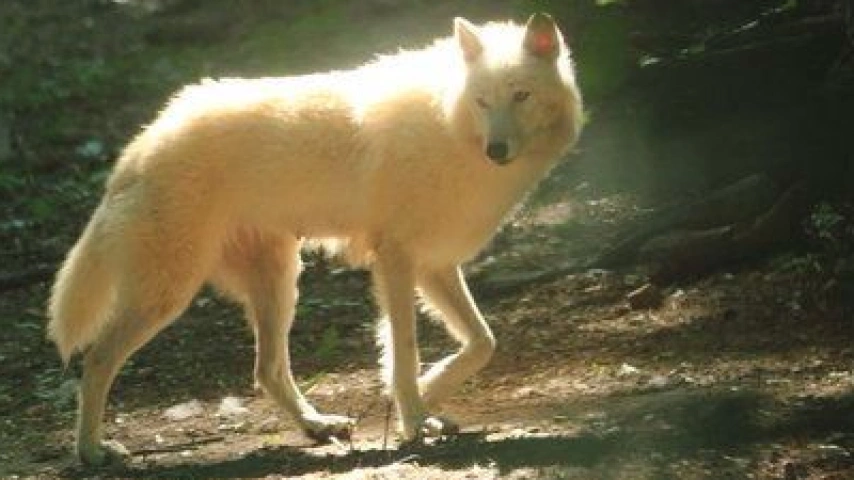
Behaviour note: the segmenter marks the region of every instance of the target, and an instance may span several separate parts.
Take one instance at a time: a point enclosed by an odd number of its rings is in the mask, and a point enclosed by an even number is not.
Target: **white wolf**
[[[255,380],[312,437],[349,434],[350,419],[318,413],[299,391],[291,373],[287,340],[294,312],[300,268],[299,251],[304,239],[334,240],[351,262],[371,268],[380,308],[388,318],[387,375],[404,441],[451,429],[453,424],[427,414],[430,408],[487,363],[496,341],[471,298],[459,267],[490,239],[506,214],[576,141],[581,123],[581,103],[565,41],[549,15],[534,14],[524,27],[505,22],[476,26],[459,17],[454,23],[454,34],[426,48],[384,57],[354,70],[285,78],[209,81],[185,89],[123,151],[108,182],[104,198],[58,274],[49,307],[49,333],[66,363],[75,351],[85,352],[79,399],[76,452],[85,463],[102,464],[127,453],[119,443],[102,440],[101,422],[109,387],[123,362],[179,314],[204,282],[210,282],[243,304],[256,337]],[[421,374],[416,342],[415,289],[439,312],[451,334],[460,342],[462,348]]]

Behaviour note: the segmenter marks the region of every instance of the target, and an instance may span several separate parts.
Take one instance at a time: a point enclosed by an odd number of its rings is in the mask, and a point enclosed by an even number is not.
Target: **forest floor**
[[[367,478],[850,478],[854,471],[854,351],[851,325],[824,287],[828,280],[813,255],[782,253],[766,260],[667,288],[660,308],[632,310],[624,299],[644,278],[637,270],[593,270],[522,288],[516,293],[482,298],[480,303],[499,340],[498,352],[488,367],[445,405],[443,412],[463,423],[463,435],[415,450],[400,450],[377,374],[372,305],[364,275],[309,269],[303,282],[300,312],[293,336],[295,370],[308,396],[323,410],[359,418],[352,441],[319,446],[300,436],[294,424],[252,386],[252,336],[236,309],[203,294],[189,312],[136,355],[117,380],[106,420],[106,434],[126,444],[134,455],[128,465],[117,470],[90,470],[78,466],[72,456],[75,374],[63,370],[51,345],[44,338],[44,285],[5,294],[0,305],[3,317],[19,319],[0,332],[3,364],[0,476],[26,478]],[[604,230],[595,224],[562,234],[533,220],[555,220],[555,205],[529,209],[505,230],[485,257],[481,282],[507,272],[540,270],[570,255],[581,255]],[[425,363],[454,348],[441,329],[425,320],[420,336]],[[602,202],[586,210],[600,221],[613,215],[601,210]]]
[[[106,435],[125,444],[133,455],[125,466],[102,470],[81,467],[72,455],[77,363],[65,369],[45,335],[44,306],[50,284],[44,282],[2,293],[0,306],[0,478],[422,478],[699,479],[743,478],[782,479],[854,478],[854,329],[850,321],[851,301],[840,292],[837,273],[854,269],[852,258],[831,258],[810,250],[779,250],[759,259],[661,288],[662,302],[653,308],[630,308],[626,295],[647,282],[642,265],[610,270],[590,269],[544,282],[530,282],[500,296],[482,287],[522,272],[546,271],[571,259],[590,259],[655,202],[633,194],[599,194],[572,176],[572,159],[561,165],[469,269],[480,305],[498,338],[498,351],[489,365],[443,406],[443,413],[461,422],[462,434],[418,448],[401,449],[377,373],[373,304],[366,275],[342,270],[315,257],[309,257],[292,342],[295,372],[308,397],[322,410],[358,418],[352,440],[318,445],[300,435],[293,422],[252,386],[253,340],[239,310],[206,290],[177,322],[132,358],[114,385],[105,422]],[[424,318],[419,335],[424,363],[432,362],[456,348],[440,327]],[[56,244],[68,246],[86,214],[78,207],[79,220],[56,226]],[[0,255],[11,259],[15,249],[5,245]],[[3,269],[27,266],[12,258]]]

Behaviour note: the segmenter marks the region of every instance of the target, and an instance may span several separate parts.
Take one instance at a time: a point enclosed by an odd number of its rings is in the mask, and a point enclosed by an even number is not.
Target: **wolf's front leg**
[[[427,301],[440,313],[446,327],[453,337],[463,345],[460,350],[437,363],[418,380],[423,400],[428,406],[432,407],[458,388],[462,383],[486,364],[493,354],[496,344],[495,339],[473,300],[458,265],[429,271],[419,271],[417,281],[422,293]]]
[[[386,315],[388,331],[384,334],[385,346],[384,372],[396,405],[401,432],[405,441],[414,441],[425,435],[441,435],[448,428],[441,419],[429,417],[418,388],[419,360],[416,332],[415,301],[415,278],[411,261],[407,256],[386,252],[378,258],[373,271],[378,301]]]
[[[300,268],[296,240],[263,248],[259,247],[251,267],[252,276],[248,279],[250,303],[247,309],[256,333],[256,352],[255,379],[265,391],[270,396],[299,423],[306,435],[316,440],[327,440],[331,437],[349,438],[354,421],[345,416],[320,414],[301,393],[291,372],[288,339],[294,315],[297,292],[297,279]]]

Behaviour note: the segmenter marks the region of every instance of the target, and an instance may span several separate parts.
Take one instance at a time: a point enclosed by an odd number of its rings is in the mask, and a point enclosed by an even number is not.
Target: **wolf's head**
[[[581,107],[568,50],[557,26],[549,15],[538,13],[531,16],[524,28],[508,24],[489,24],[479,27],[461,18],[454,19],[454,36],[466,66],[465,81],[455,107],[467,113],[476,139],[480,142],[485,156],[497,164],[506,165],[520,157],[557,156],[573,144],[578,134]]]

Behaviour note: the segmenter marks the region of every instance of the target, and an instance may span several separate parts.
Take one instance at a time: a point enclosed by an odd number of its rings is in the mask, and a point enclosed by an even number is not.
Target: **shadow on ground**
[[[458,438],[427,447],[391,450],[353,450],[339,455],[286,446],[259,449],[244,456],[203,464],[189,461],[185,463],[136,465],[119,470],[97,473],[125,478],[236,478],[344,473],[364,468],[385,468],[410,463],[421,467],[430,466],[449,472],[469,469],[476,465],[487,465],[502,475],[509,475],[518,470],[547,472],[565,479],[580,471],[597,478],[618,473],[633,464],[642,478],[668,478],[674,475],[673,466],[684,460],[709,464],[724,458],[741,458],[743,463],[735,462],[717,471],[736,476],[740,465],[745,469],[758,462],[756,445],[766,445],[795,436],[807,441],[829,437],[854,439],[854,393],[832,398],[807,398],[784,404],[759,390],[734,387],[709,389],[684,389],[651,392],[614,398],[601,411],[594,405],[557,406],[554,410],[578,419],[578,423],[564,424],[564,430],[514,432],[509,434],[465,433]],[[65,472],[67,478],[87,478],[96,472],[74,468]]]

